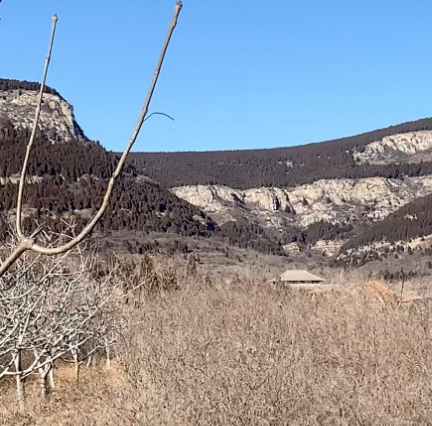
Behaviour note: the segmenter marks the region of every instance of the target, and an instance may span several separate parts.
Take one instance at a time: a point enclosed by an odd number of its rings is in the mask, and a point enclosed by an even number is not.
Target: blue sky
[[[174,117],[175,122],[155,116],[144,125],[133,151],[169,151],[265,148],[296,145],[350,135],[432,115],[431,25],[432,5],[431,0],[212,0],[183,0],[184,5],[151,106],[151,111],[162,111]],[[130,136],[146,93],[175,4],[174,0],[3,0],[0,6],[0,76],[35,81],[40,79],[47,47],[52,14],[57,13],[59,17],[55,46],[47,83],[58,90],[74,106],[76,118],[88,136],[112,150],[121,150]]]

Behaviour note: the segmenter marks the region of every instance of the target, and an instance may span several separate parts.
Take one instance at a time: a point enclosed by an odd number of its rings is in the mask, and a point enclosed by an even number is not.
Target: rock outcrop
[[[39,124],[40,130],[45,133],[52,142],[66,142],[73,139],[78,140],[86,140],[84,133],[77,123],[75,119],[72,106],[57,94],[44,93]],[[31,129],[36,108],[37,98],[38,94],[37,91],[17,89],[15,90],[0,91],[0,128],[11,124],[17,128],[27,128]]]
[[[384,137],[382,140],[373,142],[367,145],[362,152],[354,151],[353,155],[357,162],[361,164],[369,163],[370,164],[388,164],[401,161],[408,162],[412,156],[414,161],[417,154],[427,152],[432,150],[432,131],[428,130],[425,131],[411,132]]]
[[[269,214],[277,212],[283,212],[288,214],[299,227],[306,227],[313,223],[320,221],[328,221],[335,224],[342,223],[347,223],[357,220],[377,221],[382,219],[400,207],[412,201],[416,198],[432,193],[432,175],[414,178],[408,178],[404,180],[388,179],[377,177],[354,180],[348,179],[320,180],[308,185],[303,185],[293,188],[254,188],[246,190],[240,190],[218,185],[204,185],[176,187],[171,190],[179,197],[199,207],[212,214],[224,211],[228,213],[240,209],[258,210]]]

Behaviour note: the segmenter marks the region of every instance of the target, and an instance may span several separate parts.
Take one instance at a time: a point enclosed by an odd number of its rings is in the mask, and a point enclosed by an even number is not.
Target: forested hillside
[[[28,171],[28,175],[33,181],[27,185],[25,195],[25,206],[30,215],[26,222],[26,226],[30,227],[33,222],[30,218],[43,218],[46,224],[55,228],[61,226],[60,222],[55,220],[55,216],[60,216],[72,212],[78,228],[82,228],[92,214],[100,205],[109,177],[118,158],[104,150],[99,144],[92,142],[71,141],[66,144],[52,144],[40,135],[36,138]],[[250,226],[246,223],[239,225],[240,230],[230,234],[230,228],[222,229],[207,215],[198,208],[177,197],[171,192],[154,183],[139,178],[133,166],[127,165],[120,180],[116,183],[109,208],[96,230],[103,232],[132,230],[141,234],[156,232],[170,233],[174,235],[224,239],[237,246],[251,248],[265,253],[284,254],[280,243],[271,239],[264,231]],[[0,211],[3,217],[16,205],[17,189],[16,178],[21,169],[29,134],[29,130],[16,130],[9,125],[0,129]],[[6,232],[6,220],[1,221],[1,231]],[[140,250],[135,243],[127,246]]]
[[[367,144],[393,135],[432,129],[432,117],[346,138],[301,146],[275,149],[213,152],[131,153],[120,180],[115,186],[109,209],[96,230],[102,233],[132,231],[141,236],[162,233],[182,237],[215,238],[236,246],[273,254],[287,255],[282,246],[294,242],[303,248],[312,247],[320,240],[346,240],[345,249],[384,239],[392,241],[402,240],[431,233],[431,218],[432,196],[416,200],[378,222],[352,217],[351,222],[323,219],[301,227],[296,223],[296,211],[280,212],[285,218],[283,227],[268,226],[266,220],[247,213],[253,206],[244,209],[245,213],[220,225],[201,209],[174,195],[169,189],[177,186],[201,184],[216,184],[239,189],[255,188],[264,186],[291,187],[324,179],[379,177],[398,179],[432,174],[432,162],[423,161],[382,164],[370,164],[356,160],[354,153],[365,152]],[[79,230],[99,206],[109,177],[118,159],[118,154],[108,152],[99,144],[86,139],[70,140],[66,143],[53,143],[48,134],[39,134],[34,144],[28,175],[31,179],[26,190],[27,227],[33,222],[29,218],[41,218],[52,227],[61,226],[54,216],[74,217]],[[27,142],[30,134],[29,129],[15,126],[0,109],[0,209],[3,219],[15,207],[17,190],[16,180],[20,172]],[[40,89],[40,84],[24,81],[0,79],[0,96],[16,91],[34,92]],[[140,247],[139,241],[127,241],[127,249],[139,251],[152,247]],[[63,99],[56,90],[46,86],[45,92]],[[0,225],[3,232],[7,228],[4,219]],[[337,211],[337,203],[332,207]]]
[[[432,129],[432,117],[358,135],[331,141],[300,146],[273,149],[232,151],[157,153],[131,153],[131,161],[137,171],[157,181],[167,187],[202,184],[217,184],[242,189],[265,186],[285,187],[314,182],[319,179],[330,179],[372,177],[401,178],[405,176],[416,176],[432,174],[432,163],[375,165],[358,165],[353,156],[353,149],[361,151],[367,144],[393,134]]]

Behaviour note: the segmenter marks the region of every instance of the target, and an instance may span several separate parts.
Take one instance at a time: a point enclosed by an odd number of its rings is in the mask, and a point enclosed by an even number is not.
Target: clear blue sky
[[[157,116],[146,123],[135,146],[134,151],[212,150],[288,146],[345,136],[411,120],[432,116],[431,18],[432,4],[431,0],[184,0],[184,5],[150,110],[163,111],[175,117],[175,123]],[[53,12],[60,17],[48,82],[73,104],[77,119],[89,138],[98,140],[108,149],[121,150],[129,137],[144,99],[174,7],[174,0],[3,0],[0,6],[0,77],[39,81],[41,76]]]

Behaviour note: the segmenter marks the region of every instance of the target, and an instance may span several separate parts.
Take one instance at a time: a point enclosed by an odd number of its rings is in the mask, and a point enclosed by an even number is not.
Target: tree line
[[[33,91],[40,91],[40,83],[23,80],[10,79],[0,78],[0,91],[26,90]],[[59,93],[54,89],[50,87],[45,85],[44,88],[44,93],[52,94],[57,96],[63,99]]]
[[[325,142],[293,147],[270,149],[205,152],[147,153],[131,153],[131,162],[138,172],[149,177],[170,188],[175,186],[205,184],[223,185],[241,189],[276,186],[283,187],[312,183],[320,179],[362,178],[380,176],[380,177],[401,179],[405,176],[418,176],[432,173],[432,162],[416,164],[361,165],[356,162],[353,155],[354,150],[363,151],[367,144],[394,134],[432,129],[432,117],[354,136]]]

